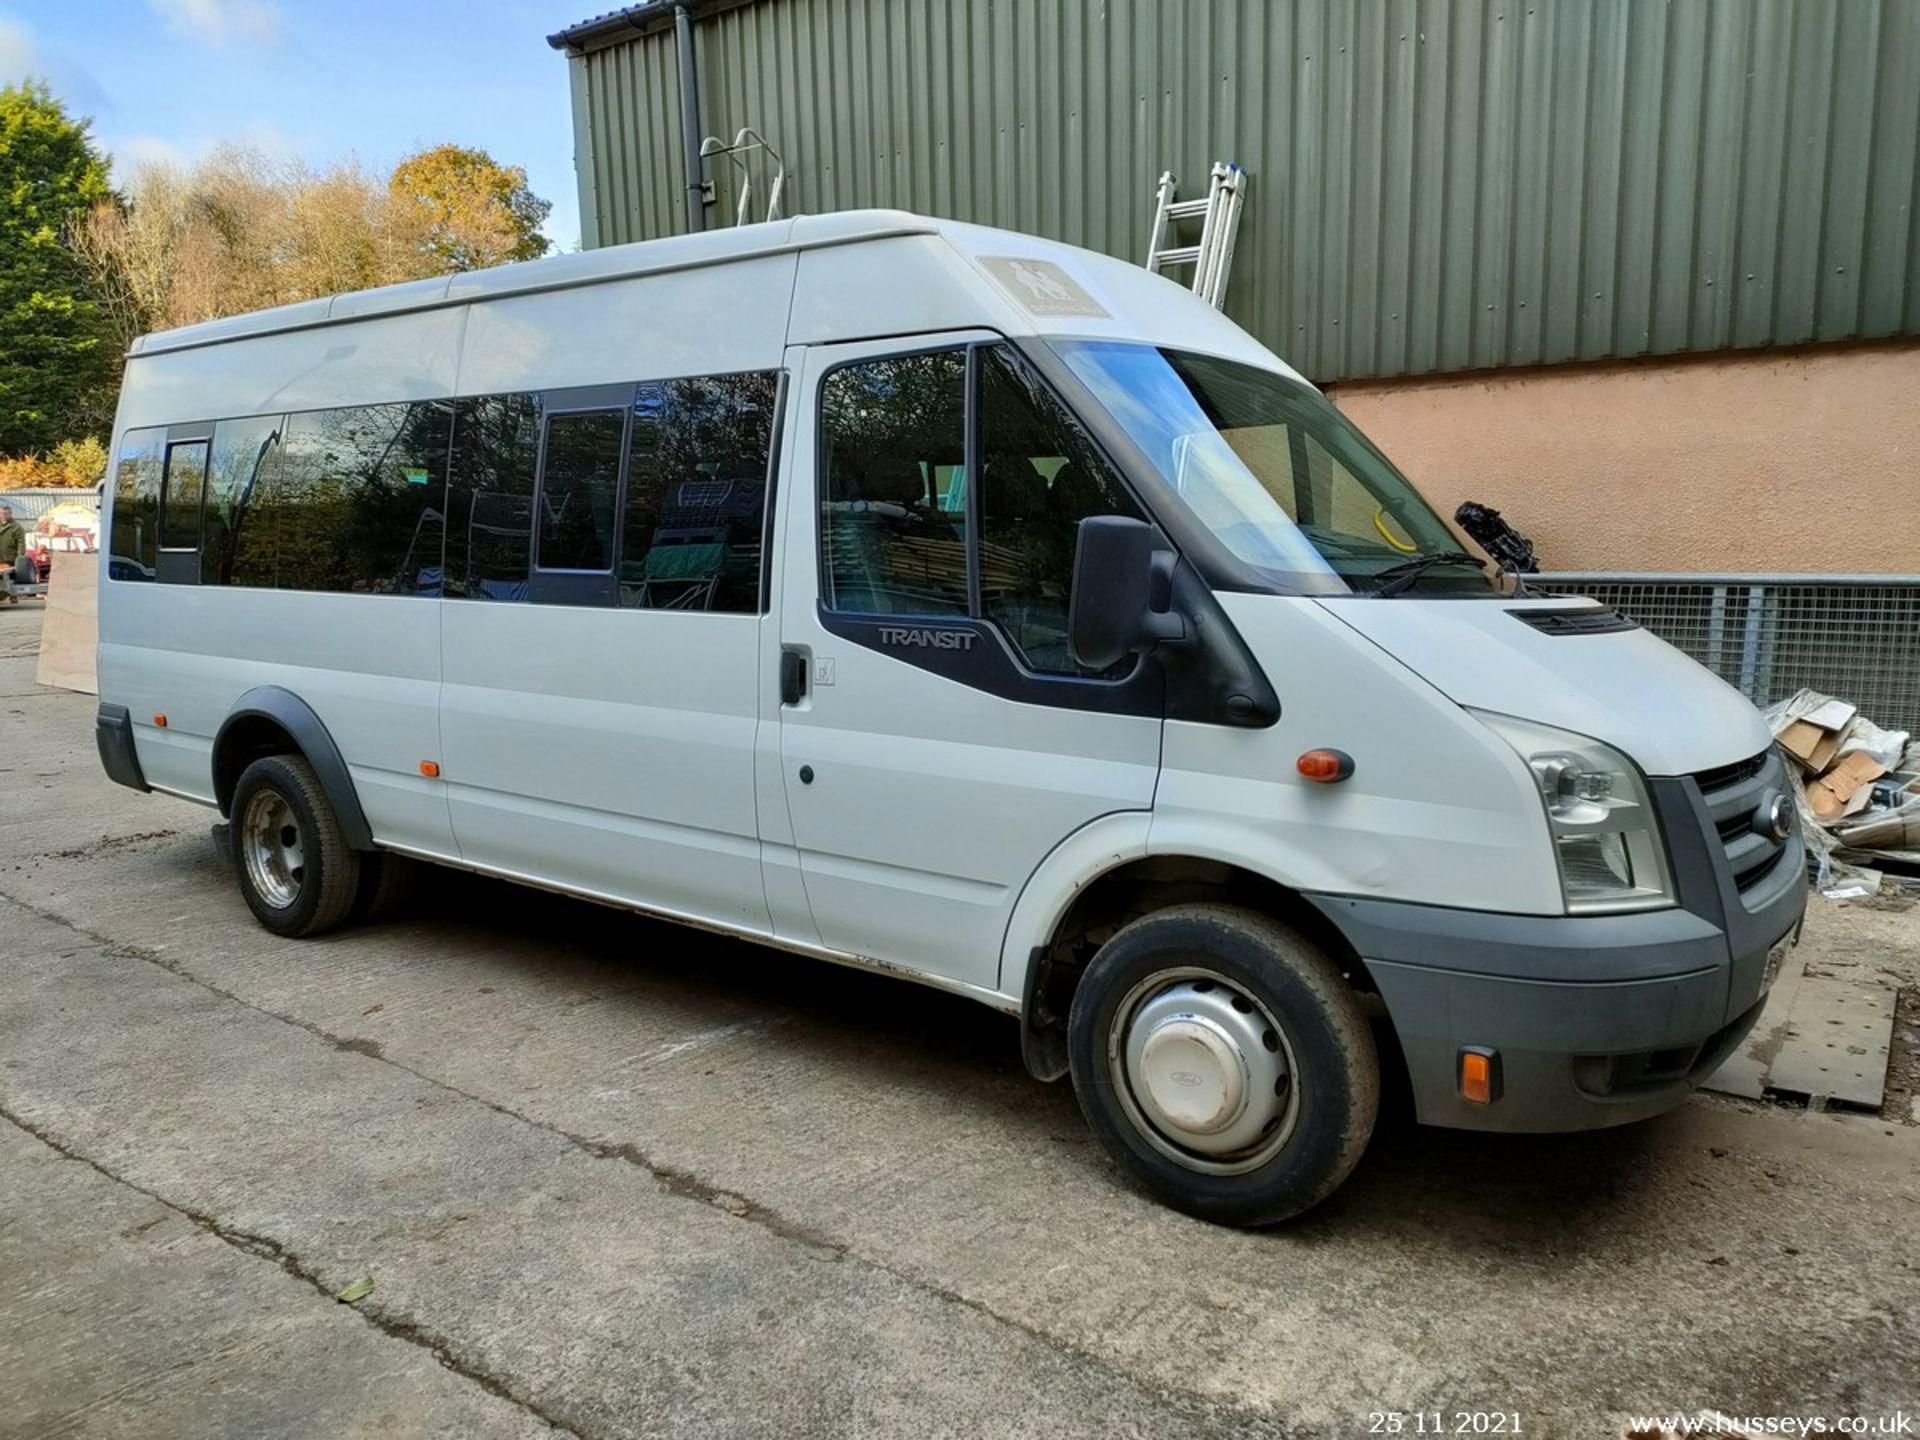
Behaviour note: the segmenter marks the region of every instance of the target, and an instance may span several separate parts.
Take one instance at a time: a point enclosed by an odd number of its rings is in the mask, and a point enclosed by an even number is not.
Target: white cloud
[[[149,7],[163,18],[173,30],[212,48],[226,49],[241,45],[271,45],[277,43],[282,34],[282,18],[278,6],[271,0],[147,0]]]
[[[160,136],[140,134],[113,140],[107,144],[112,163],[112,180],[115,185],[123,186],[129,183],[136,172],[150,165],[157,165],[173,168],[185,168],[198,157],[186,149]]]
[[[0,17],[0,83],[13,83],[26,78],[43,74],[45,68],[33,33],[23,24]]]
[[[179,170],[190,169],[207,159],[216,148],[229,144],[262,156],[269,164],[288,165],[305,160],[304,146],[288,132],[267,123],[252,123],[220,137],[197,133],[176,138],[148,132],[110,135],[102,141],[111,156],[113,184],[125,187],[138,171],[151,165]]]
[[[85,116],[111,111],[113,107],[99,85],[86,69],[61,52],[42,48],[30,26],[0,14],[0,85],[15,84],[30,78],[48,82],[56,96],[67,103],[70,112]]]

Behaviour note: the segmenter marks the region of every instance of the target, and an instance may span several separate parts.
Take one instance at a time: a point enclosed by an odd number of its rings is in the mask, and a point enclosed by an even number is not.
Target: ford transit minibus
[[[1632,1122],[1678,1105],[1752,1027],[1804,908],[1803,856],[1785,774],[1754,709],[1696,663],[1595,602],[1530,597],[1486,569],[1375,446],[1283,361],[1191,293],[1134,265],[1026,236],[888,212],[850,212],[619,247],[324,299],[148,336],[132,349],[116,426],[100,619],[98,749],[113,779],[219,808],[246,904],[277,935],[308,936],[377,911],[415,862],[462,866],[925,982],[1013,1014],[1034,1077],[1070,1077],[1090,1125],[1121,1168],[1174,1206],[1226,1223],[1291,1217],[1338,1187],[1369,1140],[1383,1073],[1407,1076],[1418,1120],[1438,1126],[1549,1132]]]

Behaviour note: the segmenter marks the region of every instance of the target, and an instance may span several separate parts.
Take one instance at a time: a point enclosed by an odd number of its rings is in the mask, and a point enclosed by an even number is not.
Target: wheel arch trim
[[[219,729],[211,752],[215,798],[223,816],[229,813],[239,771],[226,775],[223,759],[238,727],[253,719],[267,720],[285,731],[311,766],[336,816],[344,839],[355,850],[375,849],[372,833],[345,762],[335,741],[311,705],[281,686],[259,686],[241,695]]]
[[[1003,944],[998,987],[1002,994],[1022,997],[1022,1014],[1027,1010],[1036,954],[1048,947],[1059,924],[1079,894],[1102,875],[1146,856],[1151,811],[1117,811],[1097,818],[1067,836],[1048,853],[1026,882],[1012,911]]]

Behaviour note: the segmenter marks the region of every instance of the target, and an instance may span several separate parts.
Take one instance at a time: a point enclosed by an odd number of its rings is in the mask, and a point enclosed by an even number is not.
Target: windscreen
[[[1313,592],[1494,594],[1493,584],[1416,490],[1346,418],[1311,387],[1280,373],[1220,358],[1130,343],[1074,341],[1056,344],[1068,366],[1145,454],[1189,509],[1237,558],[1277,584]]]

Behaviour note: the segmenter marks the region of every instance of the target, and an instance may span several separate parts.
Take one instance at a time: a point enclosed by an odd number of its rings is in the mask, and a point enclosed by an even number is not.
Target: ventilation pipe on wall
[[[685,201],[688,233],[704,231],[706,188],[702,173],[701,144],[704,133],[700,116],[697,62],[691,6],[684,0],[675,6],[674,24],[679,74],[684,163],[686,180]]]

